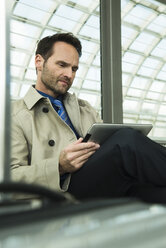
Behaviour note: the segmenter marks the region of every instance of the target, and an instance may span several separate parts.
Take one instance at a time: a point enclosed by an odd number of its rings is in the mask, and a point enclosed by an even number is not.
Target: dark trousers
[[[89,159],[80,170],[72,174],[70,185],[68,191],[78,199],[112,197],[138,197],[146,201],[153,202],[166,203],[166,148],[154,142],[142,134],[138,131],[129,128],[125,128],[118,131],[105,141],[105,143]]]

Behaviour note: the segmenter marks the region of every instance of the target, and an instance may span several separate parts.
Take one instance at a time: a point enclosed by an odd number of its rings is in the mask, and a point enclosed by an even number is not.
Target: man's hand
[[[95,152],[100,146],[100,145],[93,142],[82,142],[83,138],[79,138],[77,141],[69,145],[61,151],[60,155],[59,164],[59,170],[61,175],[65,173],[70,172],[71,173],[76,171],[81,168],[91,155],[95,153]]]

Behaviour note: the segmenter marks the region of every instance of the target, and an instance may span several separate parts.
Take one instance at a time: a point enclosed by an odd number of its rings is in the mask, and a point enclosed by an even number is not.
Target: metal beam
[[[163,4],[166,4],[166,0],[156,0],[159,2]]]
[[[101,65],[102,97],[101,102],[102,100],[102,117],[104,122],[109,123],[123,123],[122,106],[122,81],[121,77],[122,73],[121,66],[121,15],[120,0],[100,0],[100,31],[101,53]]]
[[[1,56],[0,61],[0,66],[1,70],[0,75],[0,183],[5,181],[9,181],[10,179],[10,89],[9,91],[10,85],[10,50],[9,33],[10,35],[9,24],[10,16],[11,2],[7,0],[1,0],[0,17],[0,24],[1,22],[0,30],[0,52]]]

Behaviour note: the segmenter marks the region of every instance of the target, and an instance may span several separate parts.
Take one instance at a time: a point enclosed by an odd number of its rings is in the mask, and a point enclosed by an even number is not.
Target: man
[[[146,199],[160,201],[166,201],[166,150],[146,137],[131,129],[123,129],[117,132],[102,145],[101,147],[93,142],[82,142],[84,136],[91,125],[96,122],[101,122],[101,119],[91,106],[86,101],[79,99],[74,95],[67,93],[72,84],[77,70],[79,66],[79,58],[81,55],[81,45],[79,40],[70,33],[62,34],[46,37],[39,42],[36,52],[35,62],[37,74],[37,80],[36,85],[31,88],[23,99],[14,102],[12,116],[12,151],[11,160],[12,176],[14,180],[40,184],[56,190],[68,191],[78,198],[138,196]],[[158,193],[162,194],[158,199]]]
[[[13,130],[12,135],[12,151],[11,162],[13,179],[18,181],[22,180],[31,183],[39,183],[55,190],[67,190],[70,179],[70,173],[78,170],[100,146],[92,142],[86,143],[82,143],[82,138],[78,137],[84,137],[89,127],[95,122],[101,121],[99,117],[88,103],[79,99],[74,95],[66,93],[71,86],[78,68],[79,58],[81,55],[81,45],[79,41],[70,34],[58,34],[51,37],[47,37],[39,42],[36,53],[35,62],[37,73],[37,81],[35,86],[31,87],[24,99],[14,102],[13,106],[12,123]],[[63,121],[56,111],[56,105],[54,101],[58,96],[63,102],[70,119],[68,125]],[[63,185],[60,188],[60,178]]]

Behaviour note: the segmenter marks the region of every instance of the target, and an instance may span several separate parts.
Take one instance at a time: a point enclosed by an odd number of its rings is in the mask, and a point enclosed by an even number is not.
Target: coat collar
[[[35,85],[32,85],[28,91],[24,98],[24,101],[27,106],[27,107],[29,110],[33,108],[36,103],[42,99],[48,100],[47,98],[38,93],[36,89],[35,90]],[[70,98],[70,102],[72,100],[75,100],[76,97],[75,94],[71,94],[67,92],[64,97],[64,102],[68,101]]]
[[[27,107],[29,110],[33,108],[33,107],[40,99],[45,98],[37,92],[35,88],[35,85],[32,85],[28,91],[24,98],[24,101],[27,106]]]

